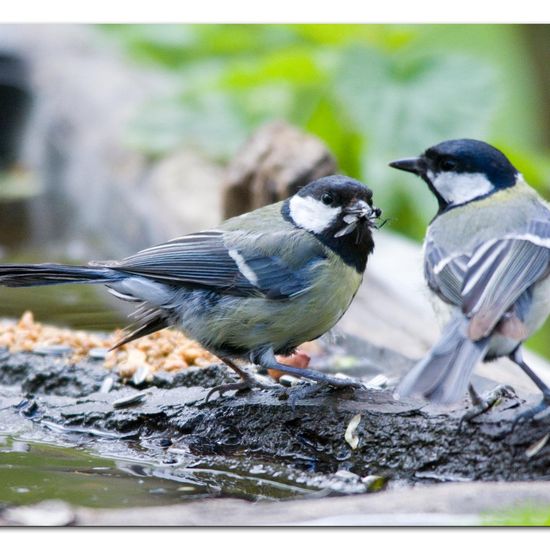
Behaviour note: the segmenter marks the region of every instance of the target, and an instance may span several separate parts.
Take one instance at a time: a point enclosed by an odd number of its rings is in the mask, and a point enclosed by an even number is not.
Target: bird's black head
[[[359,272],[364,270],[368,254],[374,249],[371,228],[376,227],[376,220],[381,216],[381,210],[373,205],[371,190],[359,181],[341,175],[335,175],[322,178],[307,185],[284,202],[282,211],[285,218],[295,225],[314,234],[327,246],[340,255],[345,262],[356,267]]]
[[[438,200],[441,211],[449,207],[460,205],[486,196],[492,193],[515,185],[518,172],[503,153],[485,142],[469,139],[445,141],[428,149],[419,157],[399,160],[389,163],[392,167],[417,174],[424,179]]]

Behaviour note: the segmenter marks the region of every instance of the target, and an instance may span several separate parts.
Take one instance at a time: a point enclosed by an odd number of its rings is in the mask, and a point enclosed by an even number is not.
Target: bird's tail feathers
[[[458,312],[444,329],[440,339],[423,359],[402,379],[396,390],[396,396],[400,398],[415,395],[420,395],[432,402],[443,404],[451,404],[462,398],[466,392],[474,367],[485,356],[489,343],[489,338],[474,342],[467,337],[468,319]]]
[[[125,329],[125,333],[121,340],[117,341],[111,350],[117,349],[121,346],[139,338],[172,326],[176,324],[176,320],[171,316],[169,310],[153,307],[143,304],[136,309],[131,315],[136,321]]]
[[[44,263],[46,264],[22,264],[0,265],[0,285],[11,287],[23,287],[72,283],[104,283],[119,280],[123,275],[114,270],[107,267],[83,266],[72,266],[60,264]]]
[[[143,302],[132,315],[135,319],[135,323],[126,329],[126,335],[111,348],[117,348],[131,341],[175,324],[171,309],[161,307],[171,296],[170,292],[162,285],[137,276],[133,277],[108,267],[96,266],[72,266],[60,264],[12,264],[10,265],[0,265],[0,285],[11,287],[24,287],[50,285],[69,283],[91,283],[106,284],[111,292],[122,299],[134,302]]]

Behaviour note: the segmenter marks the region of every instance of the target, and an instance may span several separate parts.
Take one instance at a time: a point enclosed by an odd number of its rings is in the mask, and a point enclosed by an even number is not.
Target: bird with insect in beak
[[[188,336],[216,355],[240,376],[241,381],[216,387],[209,393],[265,386],[234,361],[244,359],[265,369],[272,369],[336,387],[361,385],[356,381],[279,363],[275,354],[289,355],[302,343],[319,337],[332,328],[348,308],[361,282],[368,258],[374,248],[372,232],[381,213],[372,203],[372,191],[361,183],[348,177],[335,175],[319,179],[305,186],[290,198],[225,221],[216,229],[190,234],[147,249],[120,261],[96,262],[81,267],[56,264],[30,264],[0,265],[0,285],[14,287],[75,283],[104,284],[116,297],[136,304],[134,329],[118,345],[168,327],[179,327]]]
[[[424,274],[438,311],[444,315],[444,326],[441,337],[426,356],[401,381],[395,393],[401,397],[417,394],[429,400],[444,404],[450,404],[462,398],[468,388],[475,407],[466,417],[473,418],[490,406],[475,391],[470,382],[473,369],[478,362],[507,356],[525,372],[542,392],[543,398],[539,404],[518,416],[515,422],[530,419],[550,406],[550,389],[525,362],[522,355],[522,343],[543,324],[550,312],[550,206],[524,180],[521,175],[502,152],[484,142],[470,139],[459,139],[443,142],[428,149],[419,157],[392,161],[389,166],[421,176],[437,199],[439,208],[427,231],[424,244]]]

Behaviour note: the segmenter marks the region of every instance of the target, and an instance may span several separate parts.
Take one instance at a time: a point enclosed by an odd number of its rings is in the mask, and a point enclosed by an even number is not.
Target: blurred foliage
[[[184,144],[194,146],[216,160],[227,161],[259,125],[273,119],[283,118],[320,137],[337,157],[341,171],[366,182],[375,192],[376,202],[391,220],[391,228],[418,240],[424,236],[426,225],[436,212],[436,202],[422,182],[387,167],[389,160],[414,155],[442,140],[465,137],[487,140],[504,151],[532,185],[549,198],[550,160],[538,149],[542,136],[540,100],[536,87],[534,69],[523,34],[527,30],[511,25],[103,25],[103,33],[120,43],[133,60],[161,72],[169,82],[169,93],[152,99],[137,114],[128,130],[128,142],[151,156],[161,156]],[[550,356],[550,323],[534,340],[536,348]]]
[[[490,514],[484,514],[482,521],[483,525],[492,526],[550,526],[550,508],[546,507],[540,507],[530,506],[525,507],[509,509]]]
[[[393,228],[420,240],[433,213],[436,203],[426,190],[409,176],[388,169],[387,162],[397,157],[414,155],[444,138],[468,137],[489,140],[510,155],[532,184],[542,190],[550,172],[550,162],[534,150],[542,132],[537,114],[537,95],[520,30],[509,25],[111,25],[101,28],[120,43],[135,60],[164,71],[171,80],[170,92],[145,104],[127,132],[130,144],[153,156],[162,155],[184,144],[195,146],[217,160],[228,160],[261,123],[281,117],[321,137],[336,156],[342,171],[373,186],[378,203],[392,219]]]

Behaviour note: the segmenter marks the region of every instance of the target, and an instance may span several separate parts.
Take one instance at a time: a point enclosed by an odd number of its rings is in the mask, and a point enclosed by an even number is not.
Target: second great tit
[[[432,401],[447,404],[457,401],[466,393],[475,364],[482,360],[488,361],[501,356],[508,356],[523,369],[543,393],[543,401],[520,417],[530,418],[550,406],[550,388],[526,365],[521,352],[522,343],[543,324],[550,312],[550,207],[527,183],[502,152],[484,142],[470,139],[461,139],[443,142],[428,149],[420,157],[393,161],[390,166],[416,174],[424,180],[438,201],[439,209],[428,228],[424,244],[424,270],[426,281],[436,300],[437,309],[445,313],[445,324],[440,339],[426,356],[406,375],[397,388],[398,396],[419,394]]]
[[[233,359],[246,359],[257,365],[336,386],[358,385],[351,381],[307,369],[301,369],[277,362],[275,354],[291,354],[300,343],[318,338],[334,326],[348,308],[361,282],[368,258],[374,248],[372,230],[382,211],[373,206],[371,190],[360,182],[343,176],[328,176],[310,183],[289,199],[228,220],[215,229],[187,235],[141,251],[123,260],[76,266],[47,264],[0,265],[0,284],[13,287],[70,283],[103,283],[117,298],[136,303],[136,327],[119,345],[167,327],[175,326],[220,358],[242,378],[241,382],[216,388],[221,391],[251,387],[259,384],[235,363]]]

